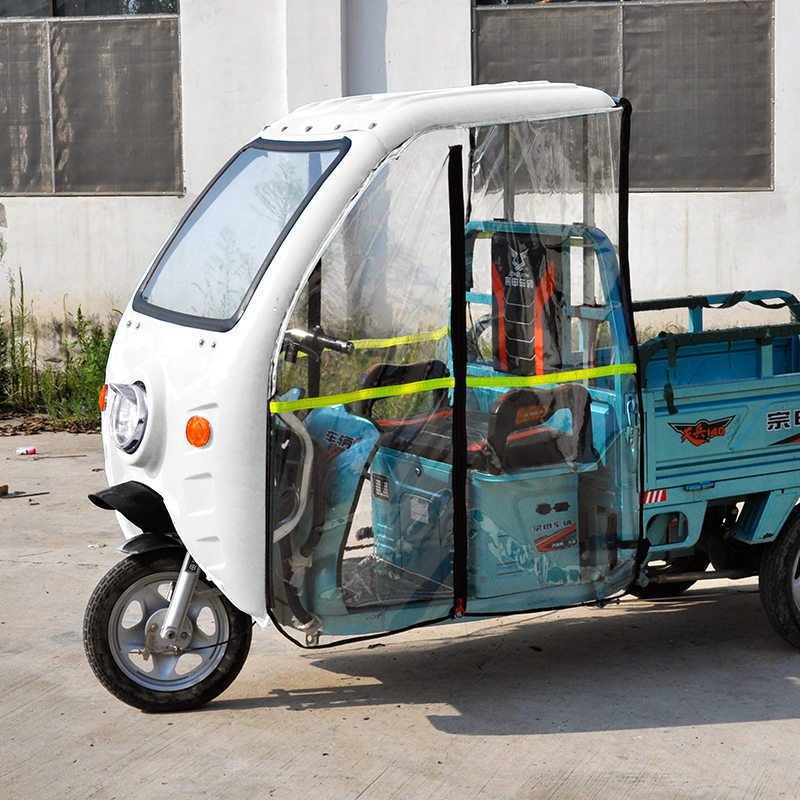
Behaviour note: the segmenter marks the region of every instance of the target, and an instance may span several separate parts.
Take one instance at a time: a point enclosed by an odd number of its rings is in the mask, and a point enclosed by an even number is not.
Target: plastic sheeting
[[[297,412],[314,443],[303,444],[279,415],[273,421],[273,474],[277,476],[272,530],[280,529],[282,519],[298,501],[290,467],[293,446],[318,465],[304,519],[298,512],[298,525],[275,545],[273,584],[282,620],[303,624],[304,614],[347,616],[349,607],[379,609],[429,602],[436,597],[447,604],[452,594],[452,516],[450,468],[445,461],[453,435],[446,384],[450,306],[450,241],[447,163],[449,145],[468,142],[465,131],[434,132],[412,143],[379,172],[328,247],[290,322],[290,329],[312,331],[319,325],[326,335],[353,342],[353,353],[344,354],[329,350],[278,365],[278,393],[289,398],[294,390],[322,406]],[[407,460],[424,459],[425,486],[417,490],[419,465]],[[325,529],[317,543],[310,533],[314,528]],[[391,438],[397,448],[378,445]],[[304,563],[306,550],[312,560],[311,568]],[[390,396],[378,397],[383,388]]]
[[[272,546],[271,605],[278,622],[303,631],[350,635],[397,629],[447,616],[454,602],[454,585],[466,585],[467,613],[497,613],[595,599],[622,587],[630,578],[638,532],[634,446],[635,378],[618,275],[617,167],[620,113],[472,130],[443,130],[421,135],[382,167],[334,237],[294,309],[278,370],[278,393],[271,404]],[[448,157],[462,157],[466,186],[465,263],[451,264]],[[459,531],[454,506],[454,439],[466,438],[467,524]],[[454,422],[454,349],[464,346],[467,354],[465,423]],[[452,303],[467,303],[466,330],[450,330]],[[452,268],[465,270],[467,297],[453,296]],[[466,544],[465,573],[453,553],[459,535]],[[331,336],[334,347],[313,346]]]
[[[473,426],[482,420],[488,435],[480,445],[471,445],[469,559],[471,597],[503,610],[542,596],[578,597],[582,586],[601,587],[619,569],[630,568],[630,556],[617,549],[622,540],[636,541],[635,466],[631,444],[636,437],[622,408],[627,401],[635,405],[628,325],[618,273],[618,151],[620,113],[489,128],[475,133],[466,249],[472,289],[467,294],[470,355],[467,374],[469,413]]]

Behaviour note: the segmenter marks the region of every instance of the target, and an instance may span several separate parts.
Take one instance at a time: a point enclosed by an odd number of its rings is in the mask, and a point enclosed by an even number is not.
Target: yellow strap
[[[387,349],[391,347],[396,346],[440,339],[447,335],[450,332],[448,326],[434,331],[384,339],[370,339],[354,340],[355,350],[376,349]]]
[[[507,387],[511,388],[564,383],[622,374],[636,374],[636,364],[621,364],[608,366],[541,375],[529,376],[476,377],[467,376],[466,383],[467,387]]]
[[[278,401],[271,402],[269,407],[271,412],[278,413],[306,409],[318,408],[355,402],[360,400],[379,399],[390,397],[407,395],[430,390],[452,388],[454,384],[454,378],[442,378],[409,383],[405,384],[378,387],[342,394],[282,402]]]
[[[294,401],[273,401],[268,405],[271,413],[281,413],[299,410],[327,407],[364,400],[402,396],[430,390],[454,388],[455,384],[454,378],[450,377],[367,389],[353,392],[314,398],[305,398]],[[506,387],[510,388],[570,382],[621,374],[633,374],[637,371],[635,364],[623,364],[535,376],[467,377],[466,384],[470,387]]]

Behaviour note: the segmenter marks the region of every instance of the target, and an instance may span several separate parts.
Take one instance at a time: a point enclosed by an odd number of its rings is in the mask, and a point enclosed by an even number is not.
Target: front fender
[[[164,534],[144,533],[127,540],[115,550],[126,555],[136,555],[148,552],[165,549],[178,549],[185,550],[184,546],[176,534]]]
[[[108,488],[87,496],[95,505],[103,509],[117,511],[131,523],[146,533],[161,536],[170,535],[179,541],[173,522],[160,494],[148,486],[136,481],[128,481]]]

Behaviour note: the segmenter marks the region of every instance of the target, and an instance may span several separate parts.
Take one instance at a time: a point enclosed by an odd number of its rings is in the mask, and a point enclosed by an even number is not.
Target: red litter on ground
[[[36,447],[17,447],[15,452],[19,455],[29,455],[36,454]]]

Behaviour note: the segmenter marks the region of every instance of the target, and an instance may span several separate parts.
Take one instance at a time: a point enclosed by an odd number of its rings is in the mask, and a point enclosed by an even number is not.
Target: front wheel
[[[183,563],[183,551],[171,550],[134,555],[115,565],[98,584],[88,603],[83,628],[84,645],[89,663],[100,682],[118,699],[145,712],[186,711],[206,704],[226,689],[240,672],[251,646],[252,618],[237,609],[211,584],[199,578],[176,644],[161,638],[159,633],[169,604],[169,597]]]
[[[794,646],[800,648],[800,505],[792,512],[777,539],[766,547],[762,557],[759,575],[759,593],[763,608],[773,628],[785,641]]]

